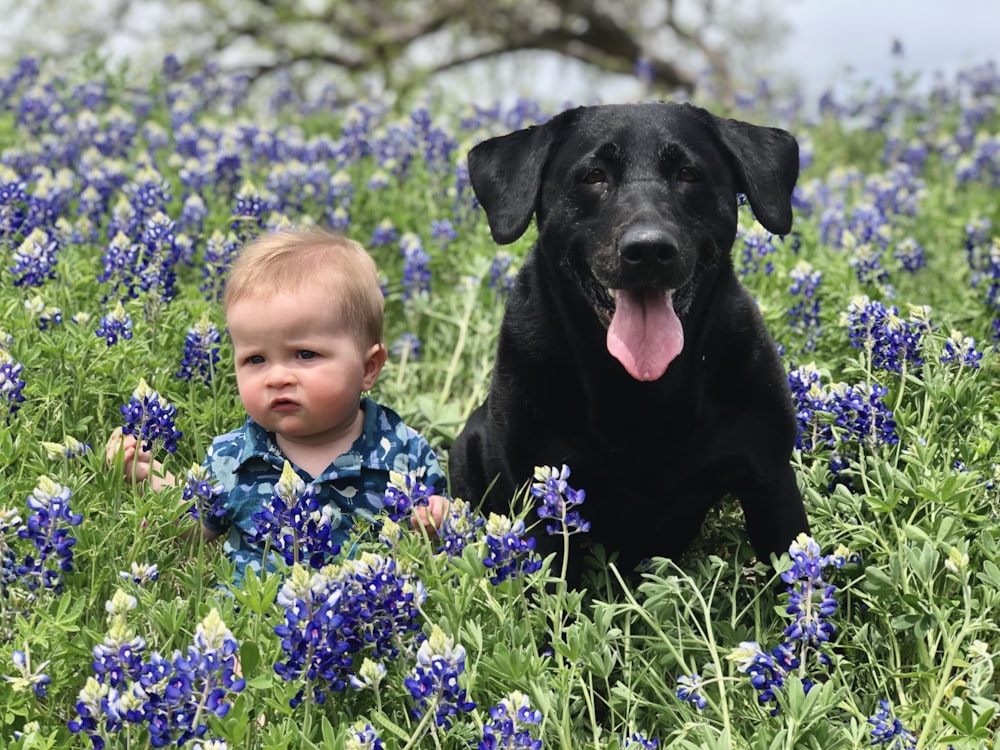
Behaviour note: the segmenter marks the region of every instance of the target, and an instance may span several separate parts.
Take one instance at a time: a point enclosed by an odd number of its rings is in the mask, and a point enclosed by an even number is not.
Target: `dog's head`
[[[728,267],[737,223],[737,193],[745,193],[758,221],[773,234],[787,234],[792,224],[791,194],[798,176],[798,145],[788,132],[715,116],[705,110],[688,104],[652,103],[585,107],[566,111],[546,123],[481,142],[468,155],[472,186],[487,215],[494,240],[504,245],[524,234],[534,214],[538,220],[539,244],[546,262],[556,273],[567,275],[606,328],[608,349],[637,380],[657,380],[683,348],[683,319],[690,310],[701,285],[720,267]]]

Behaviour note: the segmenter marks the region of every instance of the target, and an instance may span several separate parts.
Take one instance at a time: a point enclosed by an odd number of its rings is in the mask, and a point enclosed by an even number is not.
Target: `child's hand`
[[[424,529],[430,538],[437,538],[439,529],[450,508],[451,503],[445,496],[433,495],[428,498],[428,505],[415,507],[411,516],[411,525],[414,530]]]
[[[113,466],[118,454],[122,453],[123,457],[124,473],[126,481],[138,484],[149,479],[152,467],[152,454],[148,451],[141,451],[138,440],[133,435],[124,435],[121,428],[116,428],[111,435],[106,447],[106,461],[108,466]]]

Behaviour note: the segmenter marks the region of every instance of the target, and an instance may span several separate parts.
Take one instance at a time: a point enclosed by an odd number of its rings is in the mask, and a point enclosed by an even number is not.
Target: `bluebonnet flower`
[[[105,339],[108,347],[115,345],[119,338],[132,339],[132,320],[119,301],[114,308],[101,318],[99,325],[94,334]]]
[[[420,645],[416,655],[417,665],[404,683],[416,703],[412,714],[419,719],[433,709],[436,725],[446,729],[451,727],[452,718],[460,712],[469,712],[477,705],[467,699],[466,690],[459,685],[459,677],[465,669],[466,652],[463,646],[455,642],[435,623],[430,636]]]
[[[154,652],[140,665],[138,678],[128,675],[116,684],[91,677],[80,692],[76,706],[77,718],[68,722],[70,732],[87,734],[96,748],[102,748],[110,735],[128,730],[128,725],[138,725],[148,733],[148,742],[152,747],[181,746],[193,741],[204,741],[209,728],[208,717],[225,718],[232,704],[232,695],[245,689],[245,680],[236,676],[238,643],[214,608],[197,626],[192,643],[185,651],[175,650],[169,660]]]
[[[561,468],[551,467],[535,467],[534,474],[535,481],[530,488],[531,495],[542,500],[542,505],[535,510],[539,519],[552,519],[555,523],[546,524],[546,530],[549,535],[584,533],[589,531],[590,523],[582,519],[575,507],[585,502],[585,490],[576,490],[569,486],[567,481],[570,474],[570,468],[563,464]]]
[[[894,252],[894,258],[901,263],[902,268],[906,271],[913,273],[927,265],[926,257],[926,253],[923,247],[912,237],[907,237],[897,243]]]
[[[835,449],[838,445],[853,453],[853,446],[863,446],[870,449],[880,445],[892,445],[898,442],[895,421],[884,400],[889,390],[879,385],[837,383],[825,386],[821,382],[821,374],[814,365],[810,364],[792,370],[789,374],[789,384],[792,392],[798,425],[796,447],[806,452],[825,448]],[[847,458],[835,450],[831,455],[831,470],[836,478],[849,464]]]
[[[460,498],[456,498],[451,502],[448,512],[442,520],[439,532],[440,545],[437,551],[444,552],[450,558],[461,556],[464,549],[476,539],[478,530],[485,522],[481,515],[475,513],[468,502]]]
[[[348,681],[352,688],[359,690],[368,689],[378,690],[379,686],[384,679],[387,673],[386,667],[381,663],[365,658],[357,673],[350,675]]]
[[[960,369],[967,366],[975,369],[979,369],[982,355],[976,348],[976,341],[971,337],[963,336],[961,332],[953,329],[944,345],[944,353],[940,358],[941,363],[956,363]]]
[[[796,448],[803,451],[812,451],[818,447],[832,443],[833,437],[829,427],[821,424],[820,415],[828,410],[829,398],[821,383],[821,372],[811,363],[791,370],[788,379],[794,402],[798,427],[796,438]]]
[[[836,611],[838,604],[834,596],[837,587],[826,582],[823,577],[823,570],[830,565],[838,566],[838,561],[846,559],[846,555],[822,556],[815,540],[803,533],[798,536],[788,548],[793,565],[780,576],[788,586],[788,603],[785,611],[794,618],[783,634],[791,641],[801,642],[800,653],[804,660],[813,653],[822,665],[829,663],[829,657],[822,652],[823,644],[829,641],[835,632],[833,624],[829,622],[829,617]]]
[[[350,683],[357,681],[364,683],[365,676],[351,671],[355,655],[364,650],[374,659],[396,658],[407,637],[419,630],[419,606],[426,600],[426,593],[420,581],[400,571],[395,560],[365,552],[358,558],[312,571],[298,564],[294,566],[278,591],[276,601],[283,610],[284,622],[275,627],[285,659],[274,664],[275,673],[286,681],[304,679],[311,685],[312,697],[316,703],[325,703],[327,691],[341,692]],[[289,703],[294,707],[301,703],[306,687],[302,686]]]
[[[147,645],[144,638],[136,634],[128,621],[128,613],[137,607],[138,600],[121,589],[117,589],[110,600],[105,602],[105,609],[108,614],[108,629],[102,642],[92,649],[92,667],[96,675],[95,680],[100,684],[110,688],[122,688],[127,681],[136,681],[141,677],[144,665],[143,656]]]
[[[196,130],[184,128],[175,132],[177,154],[189,157],[183,159],[178,170],[178,176],[183,187],[192,193],[198,193],[205,192],[214,183],[214,163],[208,158],[199,159],[190,154],[199,152],[199,148],[196,142]]]
[[[969,567],[970,562],[970,558],[967,552],[957,547],[952,546],[949,551],[949,557],[944,563],[945,568],[951,572],[961,577]]]
[[[405,301],[416,295],[430,292],[430,285],[431,273],[429,269],[430,257],[425,251],[421,239],[415,233],[407,232],[400,239],[399,244],[404,263],[402,284],[403,288],[402,297]]]
[[[0,345],[0,405],[5,411],[5,422],[9,425],[11,420],[16,414],[25,400],[25,397],[22,392],[26,384],[22,378],[23,364],[15,360],[11,356],[4,348]]]
[[[915,216],[923,199],[927,195],[926,183],[911,165],[904,163],[892,164],[887,173],[867,175],[864,186],[865,192],[874,204],[877,211],[881,212],[881,223],[887,227],[892,216]]]
[[[823,571],[830,566],[841,568],[852,557],[846,549],[839,549],[831,555],[822,556],[816,541],[803,532],[794,540],[789,548],[792,566],[780,575],[787,586],[788,603],[784,611],[794,619],[784,630],[786,640],[767,652],[756,642],[743,642],[726,657],[737,664],[738,670],[749,676],[752,685],[758,692],[758,701],[762,704],[773,702],[776,693],[782,689],[788,676],[796,672],[801,679],[806,693],[816,684],[806,671],[812,662],[822,665],[830,664],[830,656],[822,650],[835,631],[828,619],[837,609],[837,603],[833,596],[837,588],[823,579]],[[775,708],[770,712],[775,715],[779,709]]]
[[[830,386],[831,400],[828,408],[833,416],[833,424],[839,428],[839,440],[844,441],[854,441],[861,445],[872,447],[879,445],[895,445],[899,440],[892,412],[888,408],[884,400],[888,393],[888,389],[877,384],[856,384],[850,387],[842,383]]]
[[[454,167],[454,187],[448,194],[453,198],[452,207],[452,215],[456,224],[460,225],[472,221],[477,214],[479,203],[475,196],[468,170],[467,164],[462,160],[458,160]]]
[[[482,740],[478,743],[478,750],[542,750],[542,739],[533,737],[531,727],[540,724],[543,718],[541,711],[531,708],[528,697],[519,691],[514,691],[489,710],[490,721],[484,724]]]
[[[391,219],[385,217],[376,227],[369,242],[370,247],[375,248],[389,244],[397,240],[399,235]]]
[[[31,226],[37,228],[55,226],[60,218],[67,212],[67,207],[76,189],[76,176],[72,170],[65,168],[53,170],[45,166],[36,165],[33,172],[34,185],[28,197],[28,213],[25,226]]]
[[[43,475],[27,500],[28,513],[23,526],[17,530],[18,537],[31,542],[34,552],[25,556],[22,563],[15,568],[18,577],[24,580],[30,590],[34,590],[41,586],[58,594],[63,591],[63,574],[73,570],[73,549],[77,540],[70,535],[70,527],[80,525],[83,515],[72,513],[70,503],[72,491]]]
[[[6,599],[9,595],[9,589],[17,580],[17,556],[11,543],[17,536],[17,532],[22,526],[22,520],[17,511],[11,508],[0,508],[0,597]]]
[[[236,204],[232,211],[233,218],[230,227],[239,239],[244,242],[251,238],[263,228],[263,213],[268,203],[252,183],[247,182],[241,188],[236,197]]]
[[[420,340],[415,334],[409,333],[404,333],[391,344],[390,351],[393,357],[403,361],[416,361],[420,359],[422,345]]]
[[[678,698],[683,701],[692,703],[699,709],[704,709],[707,705],[707,700],[701,691],[702,687],[702,679],[700,675],[696,674],[683,675],[677,679],[677,688],[676,693]]]
[[[885,700],[880,700],[879,709],[875,714],[867,719],[868,723],[872,725],[870,744],[886,746],[890,750],[917,750],[917,740],[913,732],[906,728],[898,718],[893,715],[889,702]]]
[[[17,239],[21,237],[21,231],[26,218],[27,193],[25,183],[13,169],[6,165],[0,165],[0,236],[11,250],[15,248]]]
[[[966,255],[969,268],[972,272],[971,283],[974,287],[978,285],[983,274],[988,272],[991,265],[990,261],[992,238],[992,223],[989,218],[977,217],[966,224],[964,228]]]
[[[193,464],[186,475],[182,493],[182,499],[191,503],[187,511],[195,520],[213,517],[223,517],[227,512],[222,505],[222,497],[224,490],[222,484],[216,481],[207,468],[199,464]]]
[[[383,169],[376,169],[371,174],[368,179],[367,188],[370,190],[375,191],[389,186],[390,182],[390,174]]]
[[[888,298],[895,297],[895,290],[890,281],[889,273],[884,264],[885,250],[878,245],[871,243],[859,243],[852,246],[848,263],[854,270],[859,284],[873,288]]]
[[[40,296],[36,296],[31,299],[25,301],[25,307],[32,315],[37,317],[37,323],[39,330],[44,331],[63,323],[63,315],[61,309],[50,305],[45,305]]]
[[[164,399],[161,399],[160,394],[149,386],[144,379],[141,379],[128,404],[121,406],[120,410],[125,419],[125,423],[122,428],[123,434],[134,436],[142,442],[142,450],[149,451],[154,442],[162,442],[163,448],[168,452],[176,452],[176,442],[183,434],[175,428],[176,408]]]
[[[516,276],[516,270],[513,266],[513,258],[512,254],[506,251],[499,251],[495,256],[491,264],[490,271],[490,279],[488,283],[489,287],[495,289],[498,298],[502,297],[508,293],[512,287],[514,279]]]
[[[351,219],[348,209],[338,205],[329,216],[329,222],[331,230],[338,231],[346,231],[350,225]]]
[[[454,161],[452,156],[458,145],[454,137],[441,127],[435,127],[428,128],[424,135],[424,168],[431,172],[447,173]]]
[[[996,314],[1000,311],[1000,238],[992,238],[988,250],[984,255],[981,270],[973,270],[973,286],[978,286],[984,302],[988,308]],[[1000,339],[1000,318],[995,317],[993,321],[994,340]]]
[[[482,562],[491,573],[490,582],[495,586],[508,579],[535,572],[541,568],[542,560],[533,552],[536,545],[535,537],[523,538],[525,526],[521,519],[512,520],[504,515],[491,513],[485,523],[487,555]]]
[[[423,476],[423,466],[415,473],[411,472],[405,473],[390,471],[389,478],[383,498],[383,503],[391,520],[398,522],[409,514],[416,507],[427,507],[433,490],[422,482]]]
[[[8,682],[14,692],[20,692],[31,689],[36,697],[43,698],[47,696],[48,687],[52,679],[42,671],[48,666],[49,661],[45,661],[33,669],[31,663],[30,652],[26,645],[24,650],[12,650],[12,663],[20,675],[16,676],[3,675],[4,679]]]
[[[887,308],[879,302],[873,302],[867,297],[862,295],[854,298],[844,316],[844,321],[848,328],[851,345],[865,351],[873,368],[901,374],[904,363],[918,367],[924,363],[921,354],[923,334],[930,330],[929,312],[927,308],[912,307],[910,320],[902,320],[896,307]]]
[[[740,232],[737,241],[741,251],[742,263],[739,269],[741,276],[759,272],[763,269],[765,275],[772,274],[774,267],[770,256],[777,252],[774,235],[769,232],[758,222],[754,221],[753,225],[747,229]]]
[[[380,542],[390,548],[395,547],[403,537],[404,532],[402,526],[389,518],[383,518],[378,531],[378,537]]]
[[[178,244],[175,232],[175,223],[164,212],[158,212],[145,220],[140,244],[142,251],[137,275],[139,288],[145,292],[157,292],[147,298],[147,315],[152,318],[150,311],[167,303],[175,297],[176,267],[181,258],[183,246]]]
[[[373,727],[362,720],[358,720],[352,727],[345,743],[345,750],[385,750],[385,745]]]
[[[111,290],[102,299],[107,300],[117,296],[119,300],[138,297],[138,247],[123,230],[119,230],[113,235],[102,257],[103,271],[98,277],[98,281],[102,283],[112,282]]]
[[[340,170],[333,175],[330,181],[330,198],[336,202],[336,206],[346,210],[350,208],[354,197],[354,188],[350,174],[343,170]]]
[[[208,215],[208,210],[201,195],[197,193],[191,193],[185,199],[177,223],[178,227],[181,231],[191,235],[201,235],[204,228],[204,222]]]
[[[803,350],[813,350],[821,330],[820,305],[817,293],[822,280],[822,272],[813,268],[807,261],[802,260],[797,263],[790,273],[792,281],[788,292],[799,300],[788,311],[789,322],[793,330],[804,340]]]
[[[981,181],[994,187],[1000,185],[1000,138],[984,133],[975,135],[970,152],[961,156],[956,165],[955,174],[957,181],[961,184],[976,181]]]
[[[106,115],[101,129],[94,133],[93,143],[103,156],[107,158],[122,158],[131,153],[138,130],[138,123],[136,117],[141,113],[137,112],[127,112],[120,107],[112,107]]]
[[[279,480],[270,499],[262,504],[261,510],[252,514],[255,529],[247,538],[251,543],[270,546],[273,551],[281,556],[286,565],[304,564],[316,569],[323,567],[340,552],[340,545],[334,541],[334,533],[340,525],[340,512],[333,504],[320,502],[315,485],[305,483],[286,460]]]
[[[225,286],[225,279],[233,262],[239,253],[241,246],[239,239],[231,232],[226,235],[217,230],[206,241],[203,256],[202,274],[203,282],[199,287],[207,301],[217,302],[221,300]]]
[[[800,664],[791,646],[787,642],[765,652],[757,642],[743,642],[726,657],[736,663],[738,670],[749,676],[751,684],[758,693],[758,702],[763,705],[773,701],[777,692],[783,688],[787,676],[799,668]],[[775,716],[779,710],[776,706],[771,712]],[[804,687],[808,689],[809,683],[804,682]]]
[[[638,750],[640,747],[644,750],[655,750],[658,746],[658,740],[654,738],[646,738],[642,733],[634,732],[633,734],[622,739],[621,750]]]
[[[218,329],[206,313],[201,317],[196,325],[188,329],[185,339],[183,357],[180,369],[174,374],[179,378],[189,381],[196,378],[206,385],[210,384],[220,359],[220,347],[221,337]]]
[[[440,247],[444,248],[457,238],[457,233],[452,223],[449,219],[444,219],[440,220],[431,220],[430,231],[431,237]]]
[[[148,217],[160,212],[165,212],[172,197],[170,184],[151,164],[144,164],[136,172],[133,180],[122,187],[122,193],[129,198],[130,202],[138,217]]]
[[[140,586],[158,580],[159,576],[158,566],[155,564],[151,564],[132,562],[130,571],[120,571],[118,576],[124,580],[130,580],[135,584]]]
[[[47,280],[56,278],[55,267],[57,263],[58,243],[57,239],[41,228],[35,227],[15,251],[13,255],[14,265],[9,269],[14,275],[14,286],[42,286]]]
[[[207,740],[195,741],[192,746],[192,750],[228,750],[228,745],[226,741],[221,739],[211,739]]]

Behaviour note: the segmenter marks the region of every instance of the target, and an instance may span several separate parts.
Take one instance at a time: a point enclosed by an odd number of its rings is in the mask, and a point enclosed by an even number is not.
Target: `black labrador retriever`
[[[730,493],[740,499],[751,544],[761,560],[782,551],[809,526],[790,460],[796,432],[795,416],[784,367],[753,300],[734,274],[730,253],[737,227],[737,193],[744,193],[759,223],[775,234],[787,234],[792,224],[791,194],[798,176],[798,143],[787,131],[721,118],[689,104],[652,103],[582,107],[566,111],[545,123],[482,142],[469,153],[470,179],[496,242],[506,244],[520,238],[535,215],[539,236],[510,292],[500,332],[488,399],[471,414],[448,454],[452,493],[475,503],[485,496],[485,509],[509,514],[513,495],[531,479],[535,465],[569,465],[571,486],[587,491],[581,515],[591,522],[590,540],[619,553],[619,564],[627,570],[648,556],[679,556],[698,534],[709,507]],[[538,527],[540,550],[553,550]]]

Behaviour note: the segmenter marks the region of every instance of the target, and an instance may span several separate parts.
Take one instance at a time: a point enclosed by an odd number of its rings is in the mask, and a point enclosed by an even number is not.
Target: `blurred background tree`
[[[752,80],[766,65],[768,53],[787,31],[775,0],[380,0],[0,0],[7,40],[0,35],[0,56],[12,60],[27,54],[71,56],[95,51],[112,59],[127,58],[134,66],[158,65],[171,52],[187,68],[214,63],[227,70],[240,70],[256,81],[280,73],[302,83],[335,77],[382,87],[400,93],[430,81],[503,86],[495,75],[503,63],[530,70],[531,55],[545,54],[568,62],[581,75],[638,77],[652,91],[668,94],[709,85],[723,95]]]

